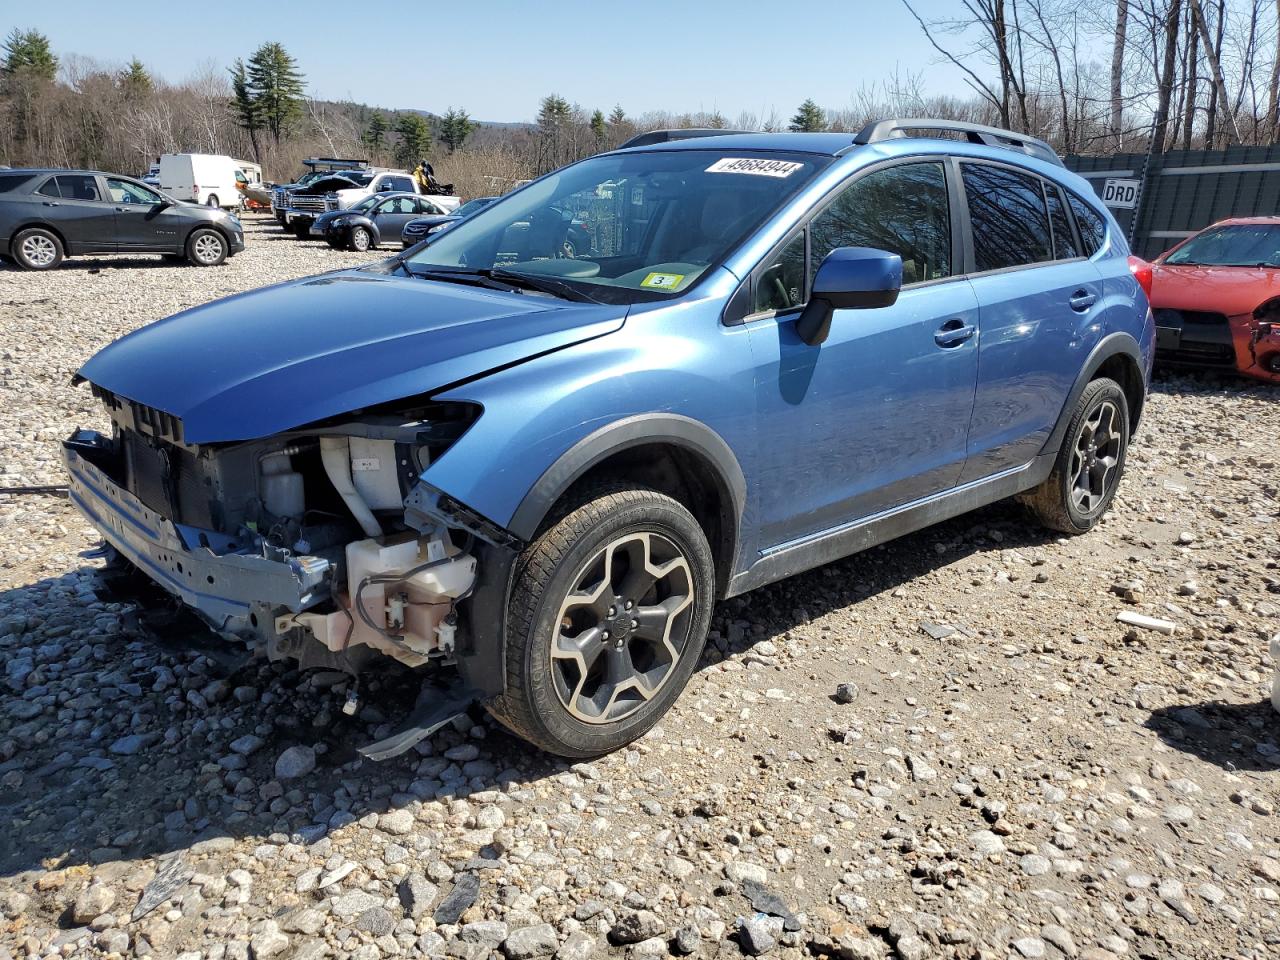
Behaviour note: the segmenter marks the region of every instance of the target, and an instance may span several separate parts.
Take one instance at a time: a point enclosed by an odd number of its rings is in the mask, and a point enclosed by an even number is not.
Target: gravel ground
[[[392,677],[371,689],[357,718],[342,717],[342,682],[241,659],[201,635],[146,635],[129,604],[98,599],[94,533],[62,498],[0,495],[0,960],[23,956],[139,956],[203,958],[444,956],[463,958],[742,956],[1075,958],[1275,957],[1280,950],[1280,719],[1267,704],[1268,637],[1280,630],[1280,406],[1276,389],[1241,382],[1168,378],[1158,381],[1114,511],[1094,533],[1071,541],[1047,536],[1005,503],[719,606],[706,661],[662,727],[622,753],[572,766],[530,751],[487,719],[446,730],[406,757],[379,765],[355,760],[353,750],[409,705],[412,694]],[[249,249],[222,268],[204,270],[140,260],[75,261],[48,276],[0,272],[0,484],[58,483],[57,441],[76,426],[102,426],[105,418],[68,377],[99,346],[149,321],[224,294],[363,260],[250,223]],[[1173,635],[1127,627],[1116,620],[1126,610],[1175,622]]]

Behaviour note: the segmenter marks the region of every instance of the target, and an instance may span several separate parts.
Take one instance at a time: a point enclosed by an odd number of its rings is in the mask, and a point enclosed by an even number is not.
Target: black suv
[[[154,253],[185,258],[197,266],[215,266],[244,248],[243,228],[237,218],[221,210],[177,201],[132,178],[92,171],[57,169],[0,170],[0,257],[25,269],[44,270],[58,266],[65,256],[124,253]]]

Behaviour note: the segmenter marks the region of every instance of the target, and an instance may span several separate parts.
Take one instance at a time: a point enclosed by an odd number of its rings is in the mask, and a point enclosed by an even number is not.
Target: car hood
[[[1153,264],[1153,290],[1151,299],[1153,308],[1167,308],[1221,313],[1230,316],[1251,313],[1264,302],[1280,295],[1280,270],[1270,268],[1175,265]]]
[[[203,305],[142,328],[105,347],[81,368],[79,376],[117,395],[181,418],[185,441],[198,444],[255,439],[361,408],[425,393],[620,329],[626,316],[626,306],[586,304],[357,270],[294,281]]]

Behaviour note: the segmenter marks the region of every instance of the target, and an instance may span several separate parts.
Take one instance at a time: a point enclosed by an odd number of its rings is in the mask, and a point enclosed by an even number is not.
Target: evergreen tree
[[[607,132],[606,121],[603,112],[598,109],[593,112],[590,122],[590,126],[595,143],[595,147],[597,151],[603,150],[606,146],[607,142]]]
[[[262,126],[253,92],[250,88],[246,68],[242,60],[237,58],[229,71],[232,77],[232,107],[239,125],[248,132],[256,163],[261,160],[257,135]]]
[[[385,146],[386,136],[390,126],[385,116],[381,111],[375,110],[371,115],[366,129],[361,139],[365,145],[374,150],[380,150]]]
[[[569,127],[572,121],[573,110],[569,102],[555,93],[542,98],[537,123],[538,159],[537,165],[539,173],[545,173],[566,163],[567,150],[571,147]]]
[[[10,76],[21,73],[49,81],[54,80],[59,61],[52,51],[47,37],[33,29],[24,31],[15,27],[3,44],[4,58],[3,72]]]
[[[447,145],[451,154],[464,144],[466,140],[478,127],[465,110],[457,110],[450,106],[440,121],[439,139]]]
[[[297,69],[296,60],[277,42],[268,42],[259,47],[250,58],[247,67],[247,91],[253,103],[253,110],[261,128],[269,130],[277,144],[280,139],[302,115],[302,101],[304,90],[303,76]]]
[[[393,131],[401,137],[396,149],[396,157],[404,167],[411,168],[428,155],[432,138],[431,126],[421,114],[409,113],[400,116]]]
[[[152,79],[145,66],[134,56],[119,77],[119,83],[128,95],[132,97],[140,97],[150,93],[154,87]]]
[[[825,113],[812,99],[806,99],[800,106],[797,112],[791,119],[789,129],[793,132],[814,132],[826,130],[828,125]]]
[[[630,123],[623,109],[619,104],[614,107],[608,118],[608,122],[610,126],[618,127]]]

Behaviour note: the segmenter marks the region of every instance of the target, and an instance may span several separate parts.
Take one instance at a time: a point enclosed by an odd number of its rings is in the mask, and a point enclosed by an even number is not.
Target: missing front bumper
[[[253,544],[245,544],[218,532],[175,523],[151,510],[98,466],[112,457],[112,441],[92,431],[79,431],[63,443],[63,457],[69,479],[69,497],[92,524],[117,551],[167,591],[180,599],[222,632],[263,634],[260,627],[270,630],[272,612],[283,608],[298,614],[328,597],[332,564],[325,558],[305,555],[278,560],[263,556]]]

